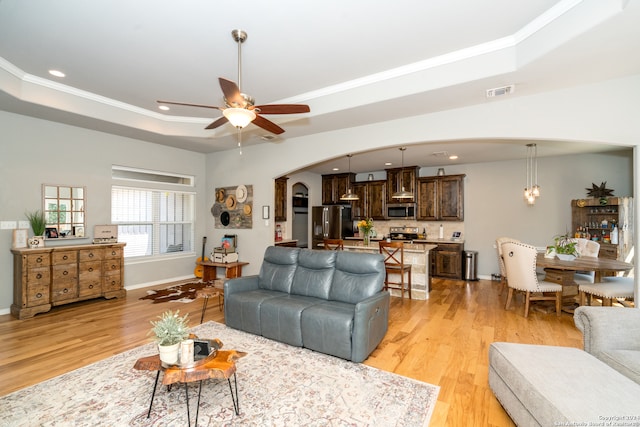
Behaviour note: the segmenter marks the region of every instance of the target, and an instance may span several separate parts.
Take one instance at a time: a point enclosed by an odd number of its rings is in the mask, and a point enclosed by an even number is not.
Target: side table
[[[184,383],[186,396],[188,425],[190,426],[191,419],[189,406],[188,383],[198,381],[199,386],[195,426],[197,427],[200,400],[203,380],[214,378],[227,379],[234,408],[235,414],[240,415],[236,371],[236,361],[248,353],[232,350],[219,350],[205,358],[184,366],[175,365],[166,366],[161,362],[158,354],[138,359],[134,365],[134,369],[152,371],[157,371],[147,418],[149,419],[158,383],[160,373],[164,371],[162,385],[170,385],[176,383]],[[231,382],[231,375],[234,380],[234,387]]]

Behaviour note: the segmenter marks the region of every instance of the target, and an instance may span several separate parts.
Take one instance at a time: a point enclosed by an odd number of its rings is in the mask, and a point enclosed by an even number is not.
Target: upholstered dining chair
[[[597,297],[601,299],[603,306],[612,306],[613,300],[620,299],[629,299],[634,298],[634,277],[620,277],[614,276],[612,277],[604,277],[601,283],[584,283],[579,285],[580,305],[591,305],[592,297]]]
[[[507,285],[507,276],[506,271],[502,257],[502,244],[506,242],[515,242],[519,243],[519,240],[507,237],[499,237],[495,240],[499,267],[501,276],[501,279],[499,295],[503,295],[502,294]]]
[[[502,244],[502,255],[504,262],[508,279],[507,284],[509,290],[505,309],[509,310],[514,291],[519,291],[524,292],[525,296],[524,318],[528,317],[530,301],[544,301],[546,300],[555,301],[556,315],[561,316],[562,289],[562,285],[555,283],[544,281],[539,281],[536,272],[536,260],[537,252],[535,247],[527,244],[514,242],[506,242]],[[546,292],[553,292],[555,296],[547,296],[543,294]]]
[[[582,238],[573,239],[576,243],[576,249],[580,257],[593,257],[597,258],[599,256],[600,244],[594,241]],[[574,274],[574,280],[578,285],[585,284],[593,284],[595,279],[595,272],[591,271],[579,271]]]
[[[405,286],[408,291],[409,299],[411,299],[412,278],[411,280],[412,265],[404,262],[404,242],[398,241],[387,242],[385,241],[379,241],[379,252],[384,255],[385,271],[385,290],[390,289],[396,289],[401,291],[401,298],[404,298]],[[389,274],[400,275],[399,281],[390,281]],[[405,283],[405,273],[408,273],[408,279]]]
[[[323,241],[324,249],[327,250],[344,250],[344,243],[343,239],[324,239]]]

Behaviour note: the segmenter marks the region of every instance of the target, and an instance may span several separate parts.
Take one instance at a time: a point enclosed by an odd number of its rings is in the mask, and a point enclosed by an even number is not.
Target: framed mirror
[[[83,238],[85,234],[86,219],[85,215],[86,193],[86,188],[82,186],[70,186],[43,184],[43,211],[45,215],[47,232],[45,236],[47,239],[70,238]]]

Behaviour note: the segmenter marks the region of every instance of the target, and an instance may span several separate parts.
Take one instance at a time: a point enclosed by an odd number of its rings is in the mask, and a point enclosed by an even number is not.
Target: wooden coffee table
[[[199,381],[199,386],[195,426],[197,427],[200,400],[203,380],[210,379],[227,379],[234,408],[235,414],[240,415],[236,373],[236,361],[248,353],[232,350],[218,350],[210,355],[185,366],[176,365],[166,366],[161,362],[158,354],[138,359],[133,369],[151,371],[157,371],[147,418],[150,416],[160,374],[164,372],[162,384],[169,386],[175,383],[184,383],[186,396],[188,425],[190,426],[191,419],[189,406],[188,383]],[[212,340],[218,343],[221,348],[223,344],[218,340]],[[234,380],[232,387],[231,376]]]

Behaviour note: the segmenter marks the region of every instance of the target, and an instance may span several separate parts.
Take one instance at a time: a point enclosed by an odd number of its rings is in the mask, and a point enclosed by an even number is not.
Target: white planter
[[[576,257],[574,255],[566,254],[562,254],[556,253],[556,257],[563,261],[571,261],[575,260]]]
[[[174,365],[178,363],[178,356],[180,347],[180,343],[175,344],[167,346],[158,345],[160,360],[164,363],[170,365]]]

